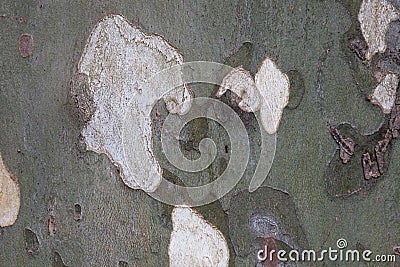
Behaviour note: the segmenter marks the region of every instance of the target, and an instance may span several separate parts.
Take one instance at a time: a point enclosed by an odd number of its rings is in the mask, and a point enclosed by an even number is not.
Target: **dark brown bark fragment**
[[[392,136],[393,138],[397,138],[399,136],[400,124],[400,90],[398,86],[397,91],[397,95],[395,103],[395,105],[392,109],[390,116],[389,124],[389,128],[391,131]]]
[[[371,159],[371,156],[369,152],[362,154],[362,164],[364,173],[364,177],[367,181],[368,180],[372,178],[378,178],[382,175],[381,174],[379,171],[378,164],[376,161]]]
[[[383,166],[384,168],[384,157],[389,144],[391,140],[391,138],[390,137],[386,138],[385,136],[385,139],[378,141],[374,148],[375,152],[375,155],[379,171],[381,175],[382,175],[384,171]],[[390,131],[386,132],[389,133],[389,132]]]
[[[353,51],[360,59],[364,61],[366,58],[365,56],[368,50],[366,42],[364,41],[362,37],[358,36],[356,36],[351,40],[350,41],[349,46],[351,51]]]
[[[350,161],[350,160],[354,153],[355,141],[350,138],[346,138],[341,135],[340,134],[337,129],[330,125],[328,125],[328,130],[340,148],[340,157],[343,163],[345,164]]]
[[[371,160],[371,156],[369,152],[364,153],[362,157],[362,162],[364,174],[364,177],[367,181],[371,178],[378,178],[384,174],[385,154],[392,140],[395,139],[399,136],[400,122],[400,91],[398,86],[397,90],[397,94],[395,104],[391,111],[388,126],[389,128],[386,132],[383,138],[377,142],[374,148],[375,156],[375,160]]]

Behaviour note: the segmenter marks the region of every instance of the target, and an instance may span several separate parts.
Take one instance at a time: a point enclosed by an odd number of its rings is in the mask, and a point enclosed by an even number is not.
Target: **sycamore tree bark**
[[[240,110],[228,95],[221,99],[236,110],[248,130],[251,152],[249,162],[242,179],[232,191],[218,201],[194,209],[221,232],[229,246],[229,266],[278,266],[276,261],[261,263],[257,260],[257,252],[266,244],[277,249],[337,249],[337,239],[346,239],[348,248],[360,251],[370,250],[375,254],[393,255],[400,242],[399,143],[395,141],[397,110],[400,101],[385,115],[380,108],[369,101],[368,97],[386,74],[399,74],[400,24],[395,17],[385,33],[386,50],[378,53],[371,59],[366,58],[368,46],[362,34],[358,16],[362,1],[306,1],[249,1],[245,0],[229,1],[85,1],[21,1],[5,0],[0,3],[1,54],[0,81],[0,152],[7,170],[17,179],[20,190],[20,206],[17,220],[13,225],[0,228],[0,266],[168,266],[169,259],[168,250],[173,224],[171,218],[173,207],[157,201],[143,191],[129,188],[122,181],[118,170],[106,155],[87,151],[81,136],[85,121],[76,104],[76,93],[87,85],[78,78],[77,67],[88,37],[99,20],[110,14],[120,14],[146,32],[161,35],[182,53],[186,62],[202,60],[224,63],[233,67],[242,66],[254,75],[264,58],[269,57],[288,75],[291,84],[289,102],[284,110],[277,135],[276,151],[272,167],[261,187],[250,194],[248,185],[257,165],[260,152],[257,141],[260,133],[253,115]],[[197,119],[187,125],[182,134],[181,148],[188,157],[198,158],[198,144],[205,137],[213,138],[219,149],[217,157],[210,167],[198,174],[187,174],[174,170],[163,157],[155,121],[154,148],[164,170],[164,177],[176,183],[195,185],[215,180],[227,167],[229,138],[221,126],[207,119]],[[325,261],[316,263],[289,262],[285,266],[377,266],[372,263]],[[218,87],[198,84],[191,87],[196,95],[214,97]],[[389,142],[380,158],[374,149],[380,140]],[[398,13],[399,2],[386,0],[394,9]],[[158,106],[162,117],[166,110],[161,101]],[[368,162],[364,160],[368,152],[372,159]],[[377,165],[383,159],[382,169]]]

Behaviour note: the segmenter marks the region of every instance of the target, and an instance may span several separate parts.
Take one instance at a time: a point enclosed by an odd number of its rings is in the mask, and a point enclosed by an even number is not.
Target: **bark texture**
[[[272,58],[289,77],[291,85],[288,107],[284,109],[278,132],[276,154],[271,171],[259,190],[249,194],[247,189],[258,160],[260,135],[253,115],[242,111],[226,95],[222,100],[232,104],[246,125],[250,137],[251,157],[244,176],[234,190],[218,201],[195,209],[208,221],[218,228],[228,242],[231,266],[253,266],[257,264],[256,253],[268,240],[279,248],[297,247],[317,250],[336,247],[336,240],[345,238],[350,249],[368,249],[377,254],[392,254],[392,247],[400,244],[400,143],[392,142],[384,158],[385,174],[371,184],[359,186],[364,180],[361,158],[352,157],[346,165],[346,171],[334,171],[342,167],[337,144],[327,129],[327,124],[338,128],[341,135],[374,147],[378,139],[359,136],[375,133],[389,120],[378,107],[368,101],[367,97],[377,85],[379,73],[399,73],[399,21],[391,23],[386,35],[387,49],[384,54],[376,54],[369,64],[365,63],[365,45],[357,18],[361,1],[278,0],[268,1],[175,1],[87,1],[49,0],[27,1],[3,0],[0,5],[0,151],[5,165],[18,179],[21,199],[18,217],[14,225],[0,229],[0,266],[166,266],[168,262],[168,249],[172,226],[171,217],[172,207],[158,202],[140,190],[133,190],[124,185],[116,168],[106,156],[86,151],[80,135],[87,114],[80,114],[70,89],[86,86],[77,73],[78,62],[90,33],[98,21],[109,14],[121,14],[148,33],[160,34],[181,51],[185,61],[204,60],[220,62],[236,67],[241,65],[254,75],[266,56]],[[182,134],[187,136],[181,147],[188,157],[198,157],[198,142],[205,137],[214,138],[219,150],[216,161],[207,169],[199,174],[184,174],[170,166],[162,156],[157,137],[153,143],[167,178],[178,183],[194,185],[213,181],[226,167],[229,139],[220,125],[205,119],[197,119],[184,128]],[[194,85],[196,96],[214,96],[218,87]],[[351,125],[358,133],[350,131],[336,126],[345,123]],[[320,266],[345,266],[346,263],[325,262]],[[167,113],[161,102],[157,107],[161,117]],[[274,224],[280,232],[271,234]],[[361,189],[351,195],[349,189]],[[393,0],[392,4],[398,9],[399,4]]]

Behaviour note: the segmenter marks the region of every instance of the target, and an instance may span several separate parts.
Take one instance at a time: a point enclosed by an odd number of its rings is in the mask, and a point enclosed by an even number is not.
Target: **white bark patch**
[[[186,207],[175,207],[172,213],[173,229],[171,236],[169,247],[169,259],[171,267],[190,266],[216,266],[220,267],[224,266],[228,266],[229,260],[229,251],[227,243],[221,232],[209,223],[198,214],[191,209]]]
[[[140,29],[130,24],[124,17],[117,15],[110,15],[99,22],[92,32],[78,66],[79,72],[87,75],[89,86],[95,107],[95,112],[82,131],[88,150],[106,154],[120,169],[121,177],[127,186],[149,192],[156,190],[161,180],[162,171],[152,152],[152,136],[150,112],[157,100],[162,96],[170,113],[185,114],[190,107],[191,93],[185,86],[169,91],[174,88],[152,87],[146,82],[155,74],[163,70],[183,63],[183,56],[161,36],[147,35]],[[129,155],[138,163],[128,167],[128,161],[125,157],[122,142],[122,122],[128,109],[135,114],[135,120],[128,126],[132,134],[132,143],[135,147],[133,155]],[[171,79],[183,79],[180,77],[167,77]]]
[[[391,110],[394,105],[396,97],[396,92],[399,81],[399,78],[397,74],[387,74],[383,79],[379,85],[375,88],[373,92],[369,97],[369,98],[371,102],[380,106],[382,110],[385,114],[390,114]]]
[[[20,189],[16,177],[11,174],[7,169],[3,162],[1,154],[0,155],[0,227],[4,227],[9,226],[14,224],[17,218],[20,206]]]
[[[289,99],[289,92],[290,84],[289,79],[286,74],[282,73],[281,71],[271,59],[266,58],[262,63],[255,77],[255,82],[262,98],[262,105],[260,111],[261,121],[266,132],[273,135],[278,129],[282,115],[284,109],[288,103]]]
[[[246,70],[241,67],[236,67],[238,68],[233,69],[229,74],[225,76],[217,93],[216,96],[221,97],[228,89],[234,93],[238,96],[238,105],[243,111],[248,112],[254,112],[260,109],[261,102],[261,98],[255,84],[254,80],[249,71]]]
[[[361,5],[360,10],[358,15],[358,19],[360,23],[362,33],[368,45],[368,50],[366,55],[366,59],[370,60],[376,52],[383,53],[386,49],[385,35],[391,22],[399,19],[399,13],[393,5],[389,1],[385,0],[364,0]]]
[[[239,99],[239,107],[246,112],[255,112],[260,110],[261,120],[263,127],[267,133],[274,134],[278,129],[282,114],[284,109],[288,103],[289,99],[289,91],[290,85],[289,78],[276,65],[271,59],[266,58],[262,63],[258,71],[255,76],[255,82],[249,72],[241,67],[234,68],[230,73],[225,76],[216,96],[220,97],[228,90],[232,91]]]

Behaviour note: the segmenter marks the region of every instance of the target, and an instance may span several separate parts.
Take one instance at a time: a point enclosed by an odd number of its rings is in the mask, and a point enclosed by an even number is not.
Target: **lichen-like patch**
[[[249,226],[251,230],[257,237],[261,237],[265,239],[268,238],[272,238],[276,240],[279,240],[285,243],[291,247],[298,249],[298,245],[294,241],[281,227],[282,224],[278,218],[277,218],[268,211],[262,212],[256,212],[250,215],[249,222]]]
[[[173,229],[171,236],[169,247],[169,261],[171,267],[180,266],[228,266],[229,260],[229,252],[227,243],[220,231],[210,224],[194,211],[192,209],[184,207],[175,207],[172,213]]]
[[[358,17],[363,35],[368,45],[368,50],[366,54],[366,59],[371,60],[374,54],[378,53],[382,53],[386,50],[385,35],[390,23],[391,22],[399,19],[399,12],[389,1],[385,0],[364,0],[361,5]]]
[[[172,46],[160,36],[152,35],[146,35],[143,31],[129,23],[124,17],[117,15],[110,15],[100,21],[92,32],[78,66],[78,71],[88,76],[89,92],[86,96],[92,96],[92,99],[86,99],[87,104],[95,107],[95,111],[85,126],[82,132],[88,150],[106,154],[120,169],[121,176],[126,185],[149,192],[156,190],[161,180],[162,171],[152,151],[152,133],[150,113],[152,108],[158,99],[163,96],[168,111],[172,113],[185,114],[190,107],[191,92],[184,86],[173,90],[161,86],[157,89],[150,86],[147,81],[155,74],[163,70],[183,63],[182,55]],[[134,119],[129,127],[129,142],[135,146],[129,160],[125,157],[122,142],[122,123],[127,111],[131,112]],[[181,79],[181,77],[171,77],[171,79]]]
[[[263,244],[266,238],[273,238],[280,249],[287,248],[297,249],[301,250],[308,246],[308,242],[296,214],[295,204],[291,196],[284,192],[267,187],[261,187],[251,193],[246,190],[242,191],[231,199],[231,204],[229,210],[229,232],[236,254],[241,257],[245,257],[263,248]]]
[[[398,75],[396,74],[387,74],[383,79],[379,85],[374,89],[373,93],[369,97],[372,103],[379,105],[382,109],[382,111],[386,114],[390,113],[393,106],[394,106],[396,95],[396,91],[399,81]]]
[[[17,218],[20,206],[20,190],[18,182],[16,177],[9,172],[3,162],[1,154],[0,155],[0,227],[4,227],[9,226],[14,224]]]

